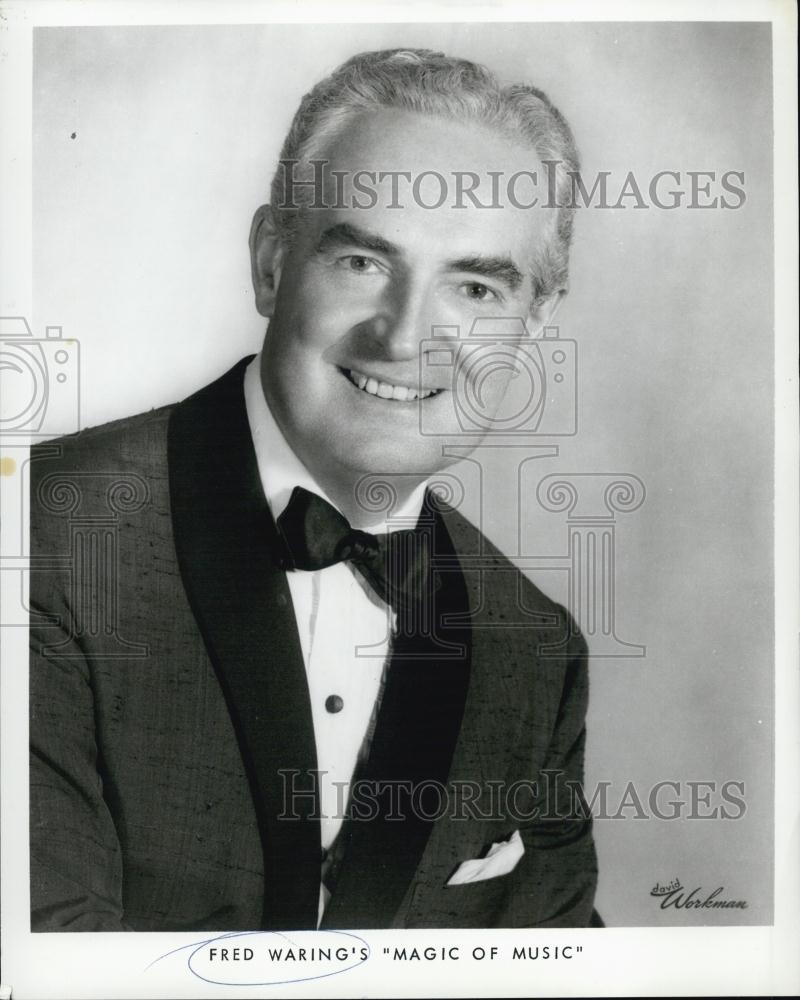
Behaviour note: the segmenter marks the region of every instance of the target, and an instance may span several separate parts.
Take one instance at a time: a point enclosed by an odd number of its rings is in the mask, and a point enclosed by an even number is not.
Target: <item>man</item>
[[[526,210],[516,195],[495,210],[483,209],[479,194],[493,177],[528,176],[557,161],[558,184],[577,160],[568,126],[543,95],[529,87],[501,88],[483,68],[438,53],[400,50],[362,54],[346,63],[305,97],[290,127],[268,205],[257,210],[250,236],[256,308],[269,321],[262,351],[186,401],[41,447],[32,462],[31,510],[33,571],[31,586],[31,882],[33,930],[182,930],[585,925],[591,921],[596,867],[589,820],[573,805],[582,776],[587,686],[585,646],[568,614],[538,591],[455,509],[437,498],[432,477],[452,461],[442,444],[459,436],[458,395],[475,391],[491,414],[499,409],[510,375],[507,364],[471,369],[461,348],[472,330],[503,336],[516,318],[534,334],[548,321],[565,291],[571,218],[565,209]],[[399,188],[379,192],[380,178],[396,183],[410,177],[412,196],[399,208]],[[462,198],[439,198],[437,185],[459,174]],[[476,197],[463,197],[465,176]]]

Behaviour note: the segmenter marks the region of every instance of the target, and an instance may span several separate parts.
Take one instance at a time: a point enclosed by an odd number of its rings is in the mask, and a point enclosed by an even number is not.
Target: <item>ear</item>
[[[252,222],[249,240],[251,259],[251,272],[257,310],[263,317],[272,317],[278,286],[280,280],[284,249],[274,222],[271,205],[262,205],[257,209]]]
[[[532,308],[529,315],[529,328],[532,335],[536,336],[542,328],[552,322],[567,293],[566,289],[560,289],[538,300]]]

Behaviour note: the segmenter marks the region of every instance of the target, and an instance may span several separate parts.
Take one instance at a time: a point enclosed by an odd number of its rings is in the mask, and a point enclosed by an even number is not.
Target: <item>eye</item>
[[[372,258],[362,255],[354,254],[345,256],[339,259],[339,263],[348,270],[357,273],[367,274],[376,272],[379,268],[378,262]]]
[[[469,282],[462,286],[464,290],[464,294],[472,301],[479,302],[494,300],[498,298],[497,294],[487,286],[479,282]]]

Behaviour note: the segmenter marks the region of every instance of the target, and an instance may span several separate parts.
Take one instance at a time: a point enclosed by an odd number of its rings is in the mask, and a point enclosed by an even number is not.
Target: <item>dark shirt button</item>
[[[337,695],[329,695],[325,702],[326,711],[333,714],[340,712],[343,707],[343,699]]]
[[[325,847],[321,848],[321,860],[323,863],[327,860],[328,856],[328,851]]]

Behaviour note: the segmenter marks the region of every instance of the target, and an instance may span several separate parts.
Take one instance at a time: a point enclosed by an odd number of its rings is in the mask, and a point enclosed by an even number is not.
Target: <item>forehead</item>
[[[523,257],[534,251],[552,230],[554,210],[543,207],[548,197],[544,167],[533,149],[484,124],[458,121],[395,109],[377,109],[350,118],[315,155],[317,159],[325,160],[326,208],[309,212],[312,231],[317,232],[336,222],[349,221],[418,251],[423,247],[431,254],[465,250],[507,254]],[[535,197],[539,202],[533,207],[526,207]]]

